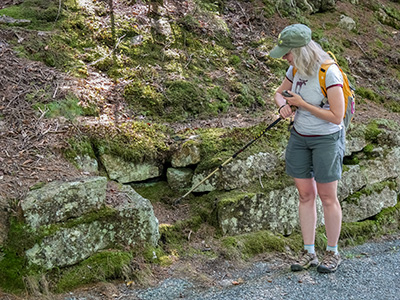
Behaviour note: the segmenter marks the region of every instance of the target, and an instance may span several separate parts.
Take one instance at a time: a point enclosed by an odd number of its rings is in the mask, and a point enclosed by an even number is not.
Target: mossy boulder
[[[27,224],[23,226],[24,230],[31,233],[30,244],[25,246],[25,254],[29,264],[49,270],[55,268],[73,265],[104,249],[135,247],[149,245],[156,246],[159,238],[158,221],[154,214],[152,206],[148,200],[142,197],[129,186],[114,184],[108,191],[106,200],[106,190],[107,180],[103,177],[95,177],[67,183],[55,183],[49,184],[29,194],[22,207]],[[94,182],[99,184],[98,189],[99,196],[92,190]]]
[[[256,154],[248,156],[246,159],[237,159],[224,166],[215,176],[205,181],[206,182],[196,189],[197,192],[212,191],[217,189],[222,190],[232,190],[246,186],[257,180],[275,169],[280,159],[274,154],[261,152]],[[193,176],[193,186],[194,186],[206,177],[211,171],[204,171]]]
[[[65,221],[71,218],[75,218],[91,211],[98,210],[104,204],[106,197],[107,178],[103,177],[90,177],[68,182],[55,181],[45,185],[41,188],[36,190],[30,191],[20,204],[24,214],[27,224],[34,229],[44,225],[54,224]]]
[[[103,154],[100,158],[111,180],[115,180],[121,183],[127,183],[137,181],[142,181],[160,176],[162,173],[162,167],[156,162],[129,162],[117,156]]]
[[[275,190],[268,193],[258,193],[254,194],[246,193],[226,193],[219,201],[217,210],[218,221],[223,233],[229,235],[233,235],[258,231],[263,230],[267,230],[286,235],[290,234],[299,227],[298,208],[298,192],[294,186],[290,186],[280,190]],[[318,203],[319,216],[322,216],[320,201]],[[317,222],[321,225],[321,219]]]
[[[169,186],[174,190],[178,190],[189,187],[190,186],[193,175],[193,170],[189,168],[168,168],[167,171],[167,178]]]
[[[173,167],[186,167],[190,165],[194,165],[200,162],[201,157],[200,154],[200,149],[197,143],[192,143],[188,142],[179,147],[179,149],[175,151],[172,155],[172,159],[171,163]]]
[[[90,155],[84,154],[86,155],[78,156],[74,157],[74,162],[75,162],[78,169],[82,170],[82,171],[95,174],[98,173],[98,163],[96,159],[89,156]]]
[[[383,208],[394,207],[397,203],[397,197],[398,191],[391,189],[387,185],[383,190],[374,191],[370,193],[360,193],[346,200],[341,203],[343,212],[343,222],[354,222],[361,221],[376,215],[381,212]]]

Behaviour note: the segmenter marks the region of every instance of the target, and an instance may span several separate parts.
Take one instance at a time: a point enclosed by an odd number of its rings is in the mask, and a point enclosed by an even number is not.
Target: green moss
[[[280,153],[286,146],[289,133],[284,123],[283,122],[260,136],[268,126],[265,124],[261,124],[247,128],[221,129],[223,128],[201,129],[188,133],[191,134],[199,134],[202,141],[201,147],[201,154],[202,160],[197,167],[196,172],[201,172],[205,170],[209,170],[217,167],[255,138],[260,137],[260,138],[237,157],[241,159],[244,159],[251,155],[261,152]]]
[[[0,285],[1,289],[7,292],[18,293],[25,292],[24,277],[35,273],[35,271],[29,268],[25,255],[25,251],[31,248],[35,244],[37,237],[29,227],[15,217],[12,217],[10,221],[10,227],[6,243],[3,247],[3,257],[0,261],[0,270],[2,270],[0,274]]]
[[[57,275],[58,279],[55,285],[54,290],[58,293],[69,291],[82,285],[102,281],[125,278],[130,275],[129,272],[130,264],[133,258],[131,253],[122,251],[104,251],[95,254],[84,261],[72,267],[64,269]]]
[[[384,97],[378,94],[372,90],[368,88],[360,87],[358,87],[356,91],[357,96],[368,99],[376,103],[381,104],[385,102],[385,101]]]
[[[162,159],[166,154],[169,149],[168,142],[167,128],[162,125],[149,123],[132,121],[117,124],[111,123],[94,126],[87,126],[83,129],[90,140],[95,149],[99,155],[108,154],[119,157],[129,162],[141,162],[139,161]]]
[[[377,141],[378,136],[381,134],[382,130],[380,129],[379,128],[377,123],[376,122],[372,122],[368,124],[368,125],[365,132],[365,139],[374,143],[378,142]]]
[[[59,1],[55,0],[27,0],[18,5],[10,6],[1,10],[0,14],[10,16],[16,19],[27,19],[31,21],[31,23],[24,24],[24,26],[30,29],[43,30],[49,30],[54,26],[54,22],[63,18],[64,16],[64,11],[62,6],[59,10]],[[65,1],[67,5],[73,1],[69,1]],[[22,26],[19,23],[18,26]]]
[[[95,160],[96,156],[89,138],[87,136],[81,135],[83,136],[76,136],[68,139],[67,142],[68,146],[67,147],[63,149],[64,156],[71,162],[75,164],[75,158],[78,156],[84,156],[86,155]]]
[[[147,263],[157,264],[163,267],[170,266],[173,262],[173,255],[169,255],[166,253],[164,251],[161,247],[147,247],[142,253],[142,254],[144,258]]]
[[[370,122],[367,126],[365,130],[365,139],[373,143],[377,143],[379,135],[386,129],[398,131],[396,130],[399,130],[399,125],[395,122],[390,120],[382,119],[375,119]]]
[[[267,18],[269,18],[273,16],[276,12],[276,3],[275,1],[267,0],[263,0],[264,6],[263,5],[264,16]]]
[[[254,182],[248,189],[254,191],[259,191],[265,193],[272,192],[270,191],[283,189],[294,184],[293,178],[286,174],[284,161],[281,161],[279,165],[273,170],[269,172],[261,178],[262,187],[259,182]]]
[[[381,14],[377,14],[379,21],[386,25],[390,26],[396,29],[400,29],[400,14],[399,9],[390,5],[380,5],[381,9],[385,11],[387,15],[388,16],[384,16]]]
[[[380,231],[375,222],[371,220],[367,220],[362,222],[344,223],[343,222],[341,232],[340,239],[340,243],[342,246],[362,244],[371,238],[375,236]]]
[[[105,221],[109,218],[115,217],[116,211],[110,208],[103,208],[105,209],[87,214],[79,218],[70,220],[63,224],[47,226],[43,226],[34,231],[22,222],[18,221],[16,218],[12,218],[10,227],[9,236],[2,252],[4,256],[0,263],[0,267],[2,271],[0,275],[0,286],[4,291],[16,293],[21,293],[27,288],[25,284],[32,284],[35,279],[45,277],[52,283],[49,287],[51,291],[62,292],[73,289],[83,284],[114,279],[119,279],[127,277],[130,270],[130,262],[132,259],[132,253],[119,251],[106,251],[95,254],[88,259],[72,267],[47,271],[41,269],[34,266],[28,266],[25,255],[25,251],[31,248],[42,239],[57,232],[61,227],[66,228],[72,228],[84,223],[90,223],[100,220]]]
[[[228,108],[232,105],[229,101],[229,94],[223,90],[220,86],[213,86],[215,87],[208,88],[207,91],[207,97],[208,107],[211,112],[212,113],[216,115],[219,113],[223,112],[227,112]]]
[[[360,222],[347,223],[343,223],[339,242],[342,246],[362,244],[369,239],[381,236],[387,234],[391,234],[400,232],[400,201],[396,206],[389,208],[384,209],[378,214],[371,219]]]
[[[34,109],[39,110],[42,112],[45,112],[45,117],[49,118],[53,118],[62,116],[68,119],[73,120],[78,116],[89,115],[97,115],[97,109],[94,105],[85,107],[83,107],[79,104],[80,100],[76,96],[72,95],[68,95],[65,99],[57,101],[53,101],[48,103],[43,103],[37,102],[33,105]],[[33,99],[30,101],[34,101]],[[40,100],[43,101],[43,99]]]
[[[189,237],[191,233],[195,234],[201,227],[204,223],[204,219],[199,216],[195,216],[187,219],[178,221],[172,225],[170,224],[162,224],[159,226],[160,238],[159,244],[162,248],[166,255],[183,256],[187,256],[190,247],[187,243]]]
[[[41,188],[47,184],[47,182],[39,182],[29,187],[29,189],[30,191],[37,190]]]
[[[25,291],[25,286],[23,280],[24,276],[26,276],[26,271],[27,263],[25,259],[20,255],[10,250],[4,250],[3,253],[4,257],[0,262],[0,268],[2,271],[0,275],[0,286],[2,290],[6,292],[19,294]]]
[[[176,192],[171,189],[169,185],[166,181],[162,181],[153,183],[145,184],[135,184],[134,187],[135,191],[137,192],[143,197],[149,200],[153,203],[163,201],[161,202],[172,203],[177,197]]]
[[[368,154],[372,153],[374,149],[374,145],[370,144],[368,144],[368,145],[364,147],[363,152],[368,155]]]
[[[221,245],[224,247],[226,252],[225,255],[232,258],[235,257],[239,257],[243,259],[248,259],[258,254],[268,252],[285,252],[285,246],[292,246],[297,249],[298,245],[302,243],[300,239],[300,243],[296,243],[294,239],[298,239],[298,236],[288,239],[278,234],[267,231],[260,231],[253,233],[245,234],[234,236],[223,237],[221,240]]]
[[[230,191],[231,192],[227,192],[222,195],[222,198],[219,198],[218,205],[218,210],[222,209],[222,208],[234,205],[238,202],[247,199],[253,198],[256,194],[246,192]]]
[[[124,96],[132,108],[139,108],[149,113],[146,114],[150,114],[162,115],[164,112],[164,107],[163,96],[161,93],[157,92],[156,87],[146,83],[146,84],[139,81],[135,81],[130,84],[126,86],[124,92]]]
[[[204,108],[205,101],[203,92],[197,86],[192,83],[188,81],[171,81],[166,84],[167,90],[166,89],[167,107],[174,107],[174,112],[176,117],[180,119],[185,119],[190,116],[197,116]]]
[[[213,12],[222,12],[225,6],[225,0],[201,0],[203,1],[198,1],[198,5],[203,9],[206,10]]]
[[[110,207],[104,206],[104,207],[98,210],[90,212],[86,214],[74,219],[68,220],[64,223],[63,223],[62,227],[67,228],[73,228],[81,224],[89,224],[94,222],[95,221],[104,221],[115,218],[115,216],[119,214],[119,212],[114,209]]]
[[[229,59],[229,64],[234,65],[234,66],[240,64],[241,62],[241,61],[240,57],[236,55],[232,55]]]
[[[360,160],[357,155],[354,154],[350,156],[345,156],[343,160],[343,164],[346,165],[358,165],[360,162]]]
[[[397,113],[400,113],[400,103],[398,101],[390,100],[389,101],[385,101],[384,106],[384,107],[390,111]]]

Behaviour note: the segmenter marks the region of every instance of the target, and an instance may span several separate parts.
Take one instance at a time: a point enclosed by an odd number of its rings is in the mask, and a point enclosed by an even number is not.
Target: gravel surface
[[[216,278],[215,288],[202,288],[188,280],[177,278],[170,278],[160,283],[157,287],[138,290],[126,290],[117,299],[122,300],[131,300],[135,299],[148,300],[191,299],[195,300],[214,299],[222,300],[243,299],[281,299],[312,300],[316,299],[355,300],[369,299],[380,300],[391,300],[400,299],[400,236],[376,242],[370,242],[350,249],[342,249],[341,253],[343,261],[337,272],[330,274],[320,274],[314,269],[295,273],[291,272],[289,263],[273,262],[256,262],[248,269],[235,271],[227,278]]]

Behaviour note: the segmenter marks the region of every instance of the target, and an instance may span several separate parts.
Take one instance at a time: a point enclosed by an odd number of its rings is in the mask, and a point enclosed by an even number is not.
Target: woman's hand
[[[292,116],[294,112],[293,113],[291,106],[289,104],[285,104],[281,106],[278,111],[281,117],[281,118],[285,119],[290,117]]]
[[[291,91],[286,91],[292,96],[290,97],[284,97],[287,102],[290,106],[301,107],[306,103],[302,97],[298,94],[294,93]]]

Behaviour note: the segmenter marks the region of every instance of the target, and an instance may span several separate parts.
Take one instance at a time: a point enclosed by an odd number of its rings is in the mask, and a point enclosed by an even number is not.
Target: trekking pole
[[[280,117],[272,123],[266,128],[257,136],[243,147],[234,154],[224,162],[212,172],[205,178],[202,180],[192,188],[185,194],[179,198],[175,200],[174,204],[178,204],[181,200],[187,196],[208,179],[212,176],[219,170],[220,170],[226,165],[230,162],[251,145],[260,138],[270,129],[275,126],[278,122],[282,120],[282,118]]]

